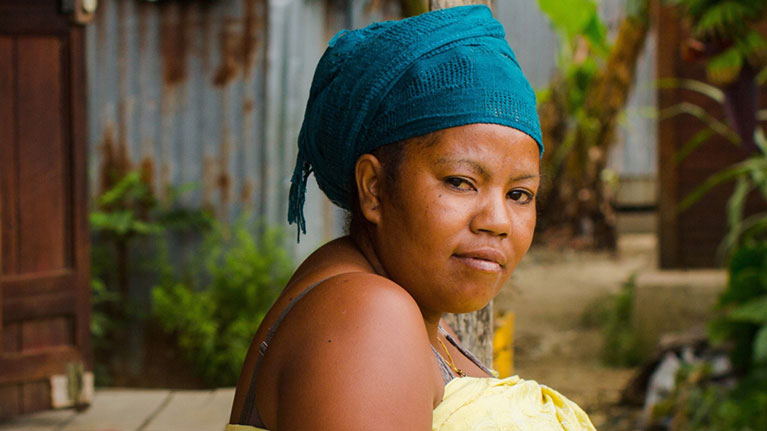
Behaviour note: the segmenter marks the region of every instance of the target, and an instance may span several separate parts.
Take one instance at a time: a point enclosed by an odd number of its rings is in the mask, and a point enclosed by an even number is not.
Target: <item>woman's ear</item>
[[[371,154],[363,154],[357,161],[355,168],[355,177],[360,207],[361,212],[365,219],[374,224],[379,224],[381,215],[381,183],[383,176],[383,171],[381,163],[376,157]]]

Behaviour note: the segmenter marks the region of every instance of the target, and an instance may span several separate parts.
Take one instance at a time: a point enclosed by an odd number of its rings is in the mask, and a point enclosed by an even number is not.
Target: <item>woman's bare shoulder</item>
[[[289,325],[304,329],[302,334],[290,331],[297,338],[310,338],[320,332],[335,336],[339,341],[344,338],[364,337],[372,342],[383,341],[390,343],[420,343],[428,348],[428,336],[423,319],[417,304],[407,291],[389,279],[375,274],[362,272],[351,272],[336,275],[325,280],[317,285],[296,305]]]
[[[384,277],[365,272],[351,272],[330,277],[317,285],[297,304],[282,324],[270,347],[278,350],[264,358],[264,366],[278,371],[275,410],[266,414],[267,426],[270,419],[284,429],[382,429],[427,430],[431,423],[431,413],[436,400],[441,399],[441,381],[434,360],[424,322],[417,304],[404,289]]]
[[[327,301],[345,303],[349,305],[357,305],[361,307],[360,311],[370,312],[375,310],[386,311],[385,308],[392,306],[405,307],[401,312],[416,312],[414,316],[422,320],[417,304],[410,294],[398,284],[387,278],[370,272],[356,271],[340,274],[327,278],[315,287],[316,292],[313,302],[321,303]]]

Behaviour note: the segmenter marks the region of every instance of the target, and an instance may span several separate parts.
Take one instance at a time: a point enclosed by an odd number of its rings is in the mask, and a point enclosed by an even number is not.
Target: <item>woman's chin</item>
[[[463,292],[458,292],[453,295],[454,302],[451,305],[449,313],[458,314],[468,313],[480,310],[489,304],[498,294],[505,283],[498,282],[491,285],[486,285],[479,287],[468,288]]]
[[[486,306],[491,302],[495,295],[487,297],[467,299],[459,304],[452,306],[451,309],[446,311],[447,312],[453,314],[462,314],[474,312],[480,310]]]

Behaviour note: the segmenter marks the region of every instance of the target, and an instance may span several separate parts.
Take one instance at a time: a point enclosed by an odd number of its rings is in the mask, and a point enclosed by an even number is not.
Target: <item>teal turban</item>
[[[350,199],[354,190],[353,175],[355,163],[360,156],[382,146],[447,128],[476,123],[500,124],[517,129],[529,135],[543,148],[534,92],[524,76],[513,52],[506,41],[503,28],[486,6],[464,6],[430,12],[404,20],[376,23],[359,30],[339,32],[330,42],[316,69],[298,141],[299,152],[291,186],[288,220],[305,233],[303,208],[307,178],[313,171],[319,186],[332,202],[345,209],[350,209]]]

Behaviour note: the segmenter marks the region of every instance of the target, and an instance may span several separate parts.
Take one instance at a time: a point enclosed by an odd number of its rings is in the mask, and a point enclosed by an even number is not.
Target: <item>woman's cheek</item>
[[[514,228],[512,232],[512,236],[517,236],[519,241],[522,243],[527,243],[526,250],[532,240],[532,239],[536,224],[536,215],[535,206],[530,207],[525,207],[515,215],[515,219]]]

